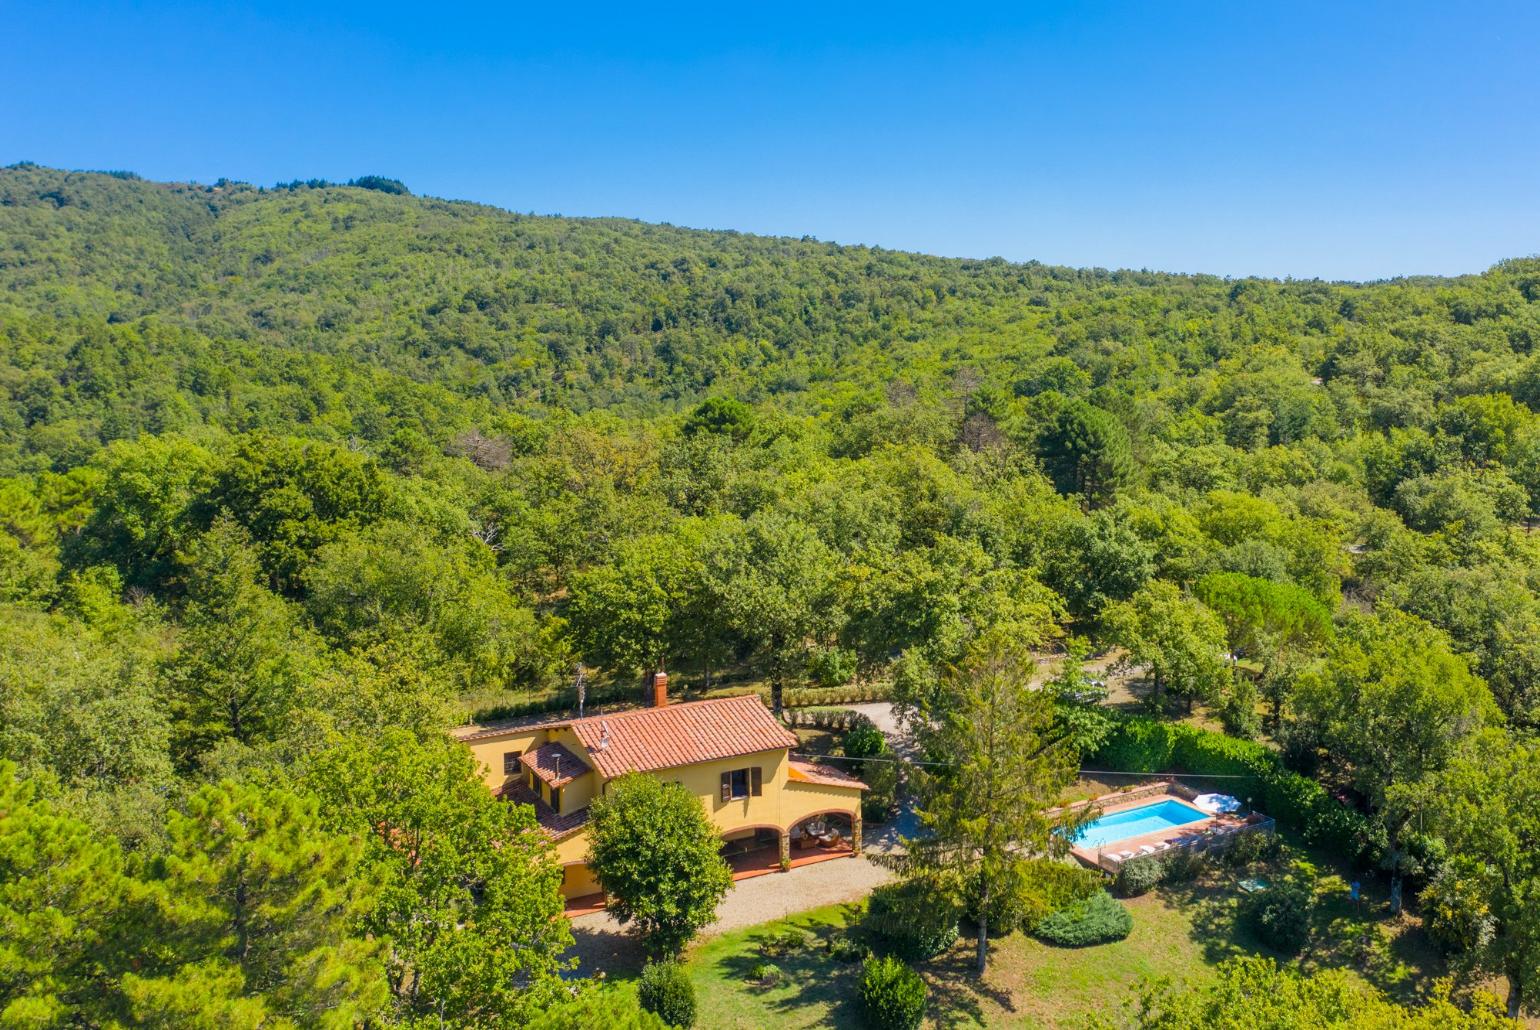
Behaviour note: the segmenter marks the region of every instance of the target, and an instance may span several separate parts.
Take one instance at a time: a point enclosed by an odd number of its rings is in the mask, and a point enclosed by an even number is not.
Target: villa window
[[[559,814],[561,813],[561,788],[556,788],[551,791],[551,798],[550,803],[552,808]]]
[[[516,774],[519,769],[521,752],[513,751],[503,753],[503,766],[505,775],[509,775]]]
[[[721,798],[724,802],[762,795],[762,773],[760,768],[754,767],[723,772],[721,776]]]

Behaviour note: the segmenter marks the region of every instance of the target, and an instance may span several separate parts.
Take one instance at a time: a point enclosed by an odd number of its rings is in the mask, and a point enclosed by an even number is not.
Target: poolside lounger
[[[1156,849],[1153,845],[1143,845],[1138,849],[1139,855],[1147,855],[1155,853]]]

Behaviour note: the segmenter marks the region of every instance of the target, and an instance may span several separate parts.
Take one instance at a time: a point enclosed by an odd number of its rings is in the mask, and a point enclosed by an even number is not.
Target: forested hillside
[[[1540,783],[1540,540],[1540,259],[1516,259],[1469,277],[1358,284],[1241,280],[977,261],[606,220],[527,216],[376,188],[171,184],[21,165],[0,171],[0,811],[29,812],[0,853],[0,923],[17,946],[0,950],[0,1011],[17,1024],[263,1025],[386,1018],[512,1024],[547,1002],[565,934],[552,872],[527,810],[494,802],[443,730],[479,710],[540,701],[588,666],[594,685],[625,689],[657,662],[692,690],[726,674],[775,689],[878,683],[919,707],[938,703],[939,675],[993,629],[1048,648],[1072,637],[1127,648],[1153,673],[1160,716],[1200,711],[1348,794],[1378,828],[1370,864],[1486,914],[1493,927],[1461,937],[1451,915],[1449,948],[1513,984],[1540,974],[1532,839],[1517,831],[1503,883],[1408,831],[1410,797],[1479,774],[1478,748],[1505,755],[1505,783]],[[253,875],[265,928],[252,948],[228,946],[248,915],[208,885]],[[1415,715],[1416,757],[1385,753]],[[1446,839],[1483,836],[1450,811]],[[37,914],[45,885],[62,922]]]

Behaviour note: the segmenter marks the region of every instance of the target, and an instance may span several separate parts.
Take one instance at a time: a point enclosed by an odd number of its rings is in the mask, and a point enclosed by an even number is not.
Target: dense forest
[[[1540,539],[1540,258],[1506,261],[1478,275],[1362,284],[1239,279],[975,261],[611,220],[540,217],[412,195],[397,182],[175,185],[21,164],[0,174],[0,758],[0,1025],[512,1025],[553,1002],[568,940],[552,869],[529,810],[494,801],[444,729],[477,716],[564,704],[580,665],[595,691],[630,696],[640,671],[662,664],[695,693],[734,683],[786,694],[861,684],[923,712],[945,704],[945,671],[991,634],[1070,654],[1117,646],[1150,675],[1155,719],[1206,718],[1342,794],[1369,827],[1356,858],[1424,907],[1455,968],[1506,980],[1516,1007],[1540,1005]]]

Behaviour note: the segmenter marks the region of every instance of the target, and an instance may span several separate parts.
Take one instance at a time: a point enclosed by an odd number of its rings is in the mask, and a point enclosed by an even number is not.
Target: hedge
[[[1335,801],[1317,781],[1286,769],[1277,754],[1260,744],[1184,724],[1168,724],[1140,716],[1117,716],[1111,733],[1089,763],[1096,767],[1123,772],[1152,773],[1170,771],[1200,775],[1247,776],[1227,789],[1274,819],[1280,827],[1300,833],[1307,842],[1330,849],[1352,861],[1371,861],[1375,837],[1371,822],[1364,815]]]
[[[893,695],[892,683],[880,681],[827,688],[787,688],[783,693],[783,702],[787,708],[854,704],[859,703],[889,701]]]
[[[828,707],[808,707],[806,708],[787,708],[783,714],[783,722],[789,727],[809,727],[839,733],[847,733],[856,728],[874,725],[867,715],[846,708]]]

